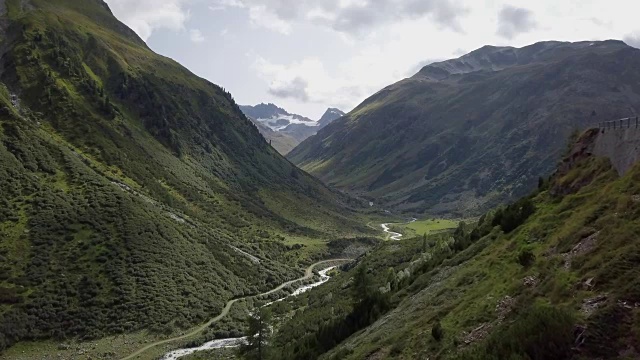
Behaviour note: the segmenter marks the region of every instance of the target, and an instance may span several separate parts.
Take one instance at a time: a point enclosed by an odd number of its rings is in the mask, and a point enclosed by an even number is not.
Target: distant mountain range
[[[459,58],[427,65],[413,76],[386,87],[367,99],[347,115],[329,125],[288,153],[289,159],[327,183],[407,211],[458,214],[477,213],[494,205],[523,195],[535,186],[539,175],[551,172],[565,147],[570,133],[598,122],[640,113],[640,51],[614,40],[597,42],[542,42],[521,48],[485,46]]]
[[[266,104],[262,103],[254,106],[240,106],[240,108],[245,115],[256,124],[262,135],[282,154],[286,154],[301,142],[313,135],[319,130],[340,117],[346,114],[340,110],[335,108],[328,108],[319,121],[315,121],[303,116],[290,113],[283,109],[271,103]]]

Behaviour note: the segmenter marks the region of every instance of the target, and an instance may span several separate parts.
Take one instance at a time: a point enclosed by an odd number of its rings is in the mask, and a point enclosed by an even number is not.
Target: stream
[[[187,355],[200,351],[233,347],[238,347],[246,342],[246,337],[240,337],[238,338],[216,339],[205,343],[199,347],[178,349],[167,353],[162,357],[162,360],[175,360]],[[297,296],[313,288],[321,285],[327,282],[331,278],[326,274],[331,270],[337,267],[336,266],[332,266],[318,272],[321,277],[319,281],[299,287],[292,293],[274,301],[266,303],[264,306],[269,306],[274,303],[282,301],[291,296]]]
[[[390,231],[390,227],[391,223],[382,223],[381,226],[384,232],[389,234],[390,236],[390,240],[392,240],[399,241],[401,237],[404,237],[401,233]],[[417,218],[413,218],[406,223],[408,224],[417,221]]]

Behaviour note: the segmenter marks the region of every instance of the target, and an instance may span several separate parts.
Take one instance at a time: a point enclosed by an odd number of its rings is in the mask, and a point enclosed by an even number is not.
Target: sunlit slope
[[[228,299],[270,288],[298,274],[299,262],[312,262],[308,257],[320,257],[327,251],[323,241],[367,231],[349,208],[360,204],[329,189],[285,160],[263,140],[255,126],[244,117],[228,92],[196,76],[172,60],[153,53],[131,30],[115,19],[103,1],[37,0],[8,2],[0,28],[3,41],[0,99],[0,186],[0,349],[22,340],[70,338],[89,339],[141,329],[167,334],[194,325],[216,314]]]

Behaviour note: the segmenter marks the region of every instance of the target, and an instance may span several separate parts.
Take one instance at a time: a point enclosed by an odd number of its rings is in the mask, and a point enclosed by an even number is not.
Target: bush
[[[434,339],[439,342],[443,339],[444,335],[444,331],[442,327],[440,322],[438,321],[433,327],[431,331],[431,334]]]
[[[510,205],[503,211],[502,216],[500,223],[501,228],[505,233],[509,233],[525,222],[528,217],[534,213],[535,208],[532,202],[529,198],[524,198],[515,203]]]
[[[529,250],[524,250],[519,254],[517,259],[519,264],[524,267],[528,267],[532,265],[535,259],[535,255]]]

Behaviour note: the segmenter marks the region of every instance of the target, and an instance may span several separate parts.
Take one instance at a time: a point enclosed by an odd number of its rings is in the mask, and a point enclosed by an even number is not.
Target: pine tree
[[[256,307],[248,318],[248,323],[249,325],[246,334],[247,340],[246,344],[240,347],[239,352],[241,357],[245,359],[258,360],[266,359],[266,346],[271,330],[270,324],[272,315],[270,309],[263,307]]]
[[[370,276],[368,275],[364,266],[360,266],[356,271],[353,280],[353,290],[352,297],[355,304],[362,303],[368,300],[372,294],[373,291],[372,286],[372,282]]]
[[[425,232],[423,235],[422,248],[422,252],[426,252],[428,247],[427,242],[427,235]]]

